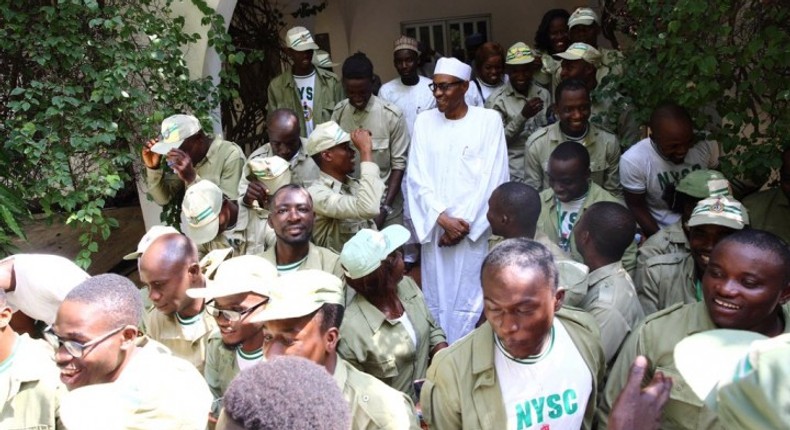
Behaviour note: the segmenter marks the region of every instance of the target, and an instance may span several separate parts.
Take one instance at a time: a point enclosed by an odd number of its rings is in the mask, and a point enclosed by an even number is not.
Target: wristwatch
[[[387,216],[391,215],[394,211],[394,210],[391,206],[384,204],[385,205],[381,205],[380,209],[384,211],[387,215]]]

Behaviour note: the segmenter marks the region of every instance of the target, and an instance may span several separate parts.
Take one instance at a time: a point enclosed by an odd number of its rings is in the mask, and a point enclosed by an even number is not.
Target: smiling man
[[[469,86],[471,67],[453,58],[442,58],[438,61],[431,87],[437,102],[437,109],[421,113],[417,119],[409,155],[410,168],[407,180],[407,194],[412,221],[419,241],[422,245],[422,285],[428,307],[445,332],[450,343],[473,330],[482,310],[482,296],[479,284],[480,265],[486,254],[490,230],[486,215],[488,198],[498,185],[508,180],[507,146],[501,118],[494,111],[467,105],[463,97]]]
[[[677,185],[690,171],[715,168],[718,164],[718,144],[711,141],[697,141],[693,127],[693,122],[687,110],[676,103],[668,102],[655,107],[650,119],[650,136],[637,142],[623,154],[620,160],[620,178],[624,193],[625,202],[634,214],[645,236],[652,236],[660,229],[677,221],[681,215],[672,211],[662,197],[668,185]]]
[[[214,277],[205,288],[195,288],[187,290],[187,295],[193,298],[208,301],[206,307],[209,313],[216,321],[219,331],[214,331],[208,341],[204,376],[214,397],[212,415],[218,419],[223,396],[231,381],[239,372],[253,366],[263,359],[263,339],[262,324],[255,318],[268,301],[269,290],[277,279],[278,273],[272,264],[258,256],[246,255],[228,260],[220,264]]]
[[[726,196],[717,196],[699,201],[692,212],[687,224],[690,253],[678,252],[647,258],[639,292],[639,298],[646,315],[666,308],[676,303],[695,303],[702,300],[702,279],[709,262],[711,253],[717,243],[727,236],[746,227],[749,221],[748,213],[739,201]]]
[[[205,428],[212,396],[199,372],[187,361],[173,356],[168,349],[147,337],[139,335],[138,328],[142,311],[142,303],[138,290],[131,281],[118,275],[106,274],[92,277],[76,287],[67,295],[60,307],[54,324],[45,331],[45,337],[56,350],[55,361],[60,370],[60,379],[70,391],[87,388],[97,384],[111,383],[114,391],[120,393],[122,399],[134,399],[136,412],[125,422],[112,422],[119,428],[151,428],[155,425],[171,428]],[[109,422],[93,422],[100,428],[108,428]]]
[[[434,358],[421,393],[421,400],[426,422],[434,429],[484,428],[488,429],[521,428],[563,428],[592,429],[598,387],[603,378],[605,362],[595,321],[588,314],[561,307],[565,293],[558,285],[558,275],[554,260],[546,247],[527,238],[507,239],[492,250],[483,263],[482,284],[486,322],[465,338],[438,353]]]
[[[606,428],[607,418],[615,399],[627,380],[630,365],[638,354],[648,358],[648,378],[658,369],[673,379],[672,391],[664,412],[661,427],[677,429],[724,428],[713,411],[704,406],[704,402],[697,397],[677,370],[673,353],[676,344],[688,335],[717,328],[753,331],[771,337],[790,331],[790,313],[786,304],[790,296],[790,249],[786,243],[769,232],[747,229],[723,238],[712,251],[702,282],[702,299],[699,303],[677,304],[651,316],[627,339],[610,373],[599,412],[600,428]]]
[[[342,279],[343,271],[338,255],[326,248],[316,245],[311,242],[315,216],[312,199],[306,188],[297,185],[291,184],[282,187],[274,195],[272,199],[268,224],[274,231],[277,238],[274,246],[266,250],[261,256],[277,267],[277,271],[282,274],[297,270],[317,269],[331,273]]]
[[[525,182],[539,191],[546,189],[549,185],[547,170],[550,154],[561,142],[574,141],[583,145],[589,151],[591,180],[616,197],[622,196],[619,172],[620,147],[616,136],[590,122],[591,102],[589,91],[583,82],[571,78],[559,84],[556,90],[555,112],[559,120],[558,122],[538,130],[531,135],[526,142],[526,152],[524,157],[526,178]]]
[[[348,98],[338,103],[332,114],[332,120],[345,130],[365,129],[370,132],[372,139],[372,159],[379,167],[381,177],[386,185],[384,196],[381,202],[380,213],[374,220],[379,229],[389,225],[403,223],[403,197],[401,191],[401,184],[406,166],[406,160],[410,139],[410,135],[403,115],[399,107],[384,100],[373,94],[373,65],[363,53],[357,52],[343,62],[343,86]]]
[[[191,362],[202,372],[206,357],[206,343],[210,334],[216,327],[215,321],[204,310],[204,301],[200,299],[192,299],[185,293],[188,288],[203,288],[206,282],[199,266],[197,250],[193,242],[183,234],[171,233],[159,237],[150,244],[137,262],[141,281],[148,287],[149,298],[155,306],[144,315],[144,330],[148,336],[170,348],[174,355]]]

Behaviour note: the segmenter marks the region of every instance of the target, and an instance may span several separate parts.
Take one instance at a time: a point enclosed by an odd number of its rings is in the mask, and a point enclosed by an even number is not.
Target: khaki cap
[[[345,131],[334,121],[328,121],[317,126],[307,140],[306,151],[309,156],[312,156],[333,147],[351,140],[350,135]]]
[[[406,242],[410,236],[409,230],[399,225],[392,225],[380,231],[369,229],[363,229],[356,233],[349,241],[344,244],[340,257],[340,261],[345,270],[345,275],[351,279],[358,279],[372,273],[381,266],[381,262],[391,253]]]
[[[676,191],[701,199],[717,196],[731,196],[731,191],[729,182],[723,174],[717,171],[703,169],[693,171],[687,174],[677,185]]]
[[[180,147],[183,141],[201,131],[201,127],[197,118],[191,115],[178,114],[168,117],[162,122],[160,134],[160,139],[151,147],[151,151],[160,154],[165,155],[172,149]]]
[[[135,260],[141,256],[155,239],[166,234],[179,233],[175,228],[168,226],[155,225],[142,237],[138,244],[136,251],[128,254],[123,257],[123,260]]]
[[[271,156],[273,157],[257,158],[251,159],[247,163],[251,173],[251,176],[260,181],[266,186],[269,194],[273,194],[281,187],[290,183],[292,179],[292,173],[290,169],[290,164],[279,156]]]
[[[311,314],[325,304],[344,304],[343,282],[332,274],[319,270],[302,270],[285,274],[279,277],[277,284],[270,290],[269,302],[265,309],[254,317],[256,321],[266,321],[279,320],[302,317]]]
[[[287,47],[288,47],[297,51],[303,51],[320,49],[319,47],[314,41],[310,32],[306,28],[299,26],[288,29],[286,36]]]
[[[739,201],[725,196],[719,196],[701,200],[695,207],[688,222],[689,227],[704,225],[717,225],[739,230],[743,229],[749,222],[747,211]]]
[[[187,221],[185,230],[185,234],[198,245],[209,242],[217,236],[219,232],[219,213],[221,209],[223,201],[223,194],[219,187],[209,180],[201,180],[188,187],[185,193],[182,204],[182,211]]]
[[[339,64],[332,62],[331,58],[329,53],[323,50],[315,50],[312,61],[313,65],[316,66],[326,68],[333,68]]]
[[[213,280],[207,281],[207,286],[203,288],[191,288],[186,290],[186,294],[192,298],[209,300],[219,297],[224,297],[244,293],[252,293],[262,296],[268,296],[272,287],[277,280],[278,276],[277,270],[269,261],[262,257],[254,255],[245,255],[232,258],[220,263]]]
[[[536,59],[534,53],[529,46],[522,42],[517,42],[509,48],[506,54],[505,64],[510,65],[515,65],[528,64],[534,62]]]
[[[596,67],[600,65],[602,54],[595,48],[585,43],[578,42],[570,45],[564,52],[556,54],[559,57],[566,60],[583,60],[591,64]]]
[[[597,14],[590,8],[584,7],[580,7],[575,10],[570,16],[568,22],[568,27],[569,29],[577,25],[585,25],[600,24],[600,20]]]

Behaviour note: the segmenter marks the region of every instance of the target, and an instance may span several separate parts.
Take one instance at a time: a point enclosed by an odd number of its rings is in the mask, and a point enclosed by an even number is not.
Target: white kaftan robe
[[[495,111],[471,106],[466,115],[460,120],[449,120],[436,108],[419,114],[415,123],[409,155],[408,189],[407,193],[414,227],[422,247],[422,287],[427,305],[447,335],[448,341],[452,343],[473,330],[482,310],[482,293],[480,281],[481,264],[487,253],[490,230],[486,215],[488,208],[487,202],[494,189],[509,178],[507,147],[501,118]],[[442,211],[450,216],[466,220],[470,225],[470,233],[457,245],[450,247],[439,247],[439,240],[444,231],[436,222]]]

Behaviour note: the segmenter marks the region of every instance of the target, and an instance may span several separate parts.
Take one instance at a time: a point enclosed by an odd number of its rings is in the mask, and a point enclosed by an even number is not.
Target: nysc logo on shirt
[[[699,164],[695,164],[690,168],[681,170],[677,172],[671,171],[659,172],[657,175],[658,182],[660,187],[662,191],[670,184],[677,185],[686,175],[692,171],[700,170],[702,168]]]
[[[579,410],[576,391],[572,389],[567,389],[561,394],[553,394],[528,400],[516,406],[517,427],[519,430],[526,429],[536,424],[542,423],[547,419],[558,419],[562,417],[575,414]]]

